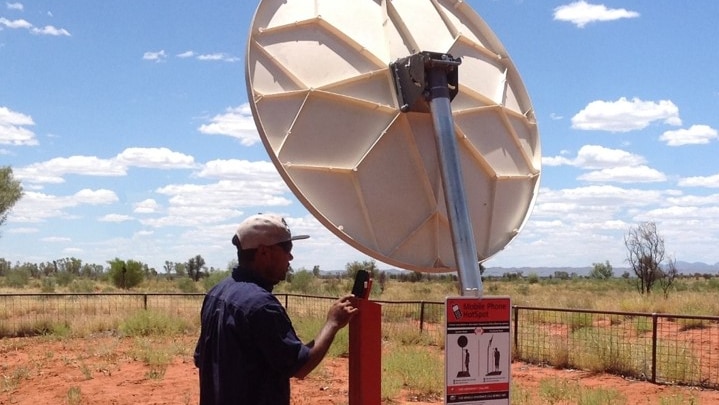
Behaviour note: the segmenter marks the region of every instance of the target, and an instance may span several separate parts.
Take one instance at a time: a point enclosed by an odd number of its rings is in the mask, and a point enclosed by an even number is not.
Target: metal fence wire
[[[609,372],[656,383],[681,384],[719,389],[719,317],[583,310],[513,306],[513,358],[528,362],[548,364],[556,367]]]
[[[660,314],[512,306],[512,321],[513,359],[558,367],[609,372],[661,384],[680,384],[719,389],[719,317]],[[0,337],[28,336],[53,332],[60,328],[82,332],[99,332],[117,329],[127,317],[142,311],[149,311],[179,318],[187,322],[191,330],[199,330],[199,315],[204,293],[122,293],[118,294],[74,293],[70,294],[0,294]],[[418,342],[444,345],[444,302],[428,301],[374,301],[382,305],[382,333],[385,339],[399,339],[410,344]],[[308,317],[323,319],[335,297],[278,293],[277,297],[293,319]]]

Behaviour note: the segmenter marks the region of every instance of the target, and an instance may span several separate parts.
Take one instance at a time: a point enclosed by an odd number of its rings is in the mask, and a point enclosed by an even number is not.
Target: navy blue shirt
[[[194,356],[195,365],[199,368],[200,384],[200,405],[273,404],[290,404],[290,377],[308,361],[309,348],[300,341],[284,308],[272,293],[272,287],[246,270],[235,268],[231,275],[212,288],[204,298],[201,314],[202,328]]]

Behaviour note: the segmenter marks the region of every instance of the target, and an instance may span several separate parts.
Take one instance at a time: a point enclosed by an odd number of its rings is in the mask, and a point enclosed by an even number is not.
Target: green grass
[[[79,405],[82,403],[83,397],[80,387],[74,386],[70,388],[69,388],[66,396],[67,402],[68,405]]]
[[[579,383],[566,380],[553,378],[554,379],[545,379],[540,382],[539,392],[539,396],[546,404],[571,403],[581,405],[622,405],[627,403],[626,399],[622,394],[617,391],[612,389],[583,387]]]
[[[618,391],[610,388],[592,388],[583,386],[579,383],[563,379],[555,378],[548,378],[541,380],[537,389],[531,389],[516,383],[512,383],[511,390],[511,403],[514,405],[540,405],[563,404],[592,405],[629,405],[625,396]]]
[[[171,364],[174,357],[179,354],[176,346],[171,344],[169,345],[162,339],[157,341],[144,337],[135,339],[134,346],[131,354],[133,359],[142,362],[149,368],[145,375],[147,379],[160,380],[164,378],[167,368]]]
[[[190,322],[184,318],[168,315],[164,313],[147,310],[142,310],[136,312],[120,323],[119,330],[126,336],[147,336],[170,335],[186,333],[195,330]]]
[[[292,322],[295,330],[298,336],[304,342],[308,342],[316,337],[326,320],[315,317],[295,317]],[[348,328],[342,328],[336,335],[332,345],[328,351],[327,355],[331,357],[347,357],[349,352],[349,337]]]
[[[12,392],[18,387],[22,380],[29,378],[30,374],[30,369],[26,366],[20,366],[16,368],[8,371],[3,369],[0,378],[0,392]]]
[[[397,397],[403,389],[408,391],[410,396],[419,400],[436,400],[442,397],[444,389],[444,367],[437,366],[443,363],[443,356],[441,352],[430,348],[406,346],[398,346],[385,351],[382,357],[382,398],[386,400]]]

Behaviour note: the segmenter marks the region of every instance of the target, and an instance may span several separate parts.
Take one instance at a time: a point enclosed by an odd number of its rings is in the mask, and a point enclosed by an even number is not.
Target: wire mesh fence
[[[199,311],[204,294],[183,294],[125,293],[115,294],[73,293],[71,294],[0,294],[0,337],[29,336],[66,330],[79,334],[117,330],[121,322],[141,310],[152,310],[157,312],[182,318],[193,319],[199,324]]]
[[[690,385],[718,389],[719,385],[719,317],[637,313],[514,306],[512,316],[513,359],[559,367],[609,372],[657,383]],[[54,332],[59,328],[82,334],[117,330],[125,319],[140,311],[151,311],[186,320],[199,332],[199,314],[204,294],[164,293],[139,293],[105,294],[86,293],[82,294],[0,294],[0,337],[27,336]],[[428,301],[375,301],[382,306],[382,333],[385,339],[397,339],[410,343],[419,341],[444,347],[444,302]],[[323,319],[335,297],[330,297],[280,293],[276,295],[293,319],[309,317]]]
[[[514,306],[513,311],[513,358],[529,362],[549,364],[557,367],[610,372],[656,383],[681,384],[714,388],[719,388],[719,317],[582,310]]]
[[[443,311],[444,307],[442,302],[422,301],[373,301],[381,305],[382,321],[382,332],[385,338],[396,337],[410,341],[417,334],[423,334],[429,342],[439,345],[443,344],[444,335],[443,326],[444,319]],[[292,318],[300,316],[309,316],[319,318],[324,318],[331,304],[336,298],[328,297],[288,294],[277,294],[278,298],[283,304]]]

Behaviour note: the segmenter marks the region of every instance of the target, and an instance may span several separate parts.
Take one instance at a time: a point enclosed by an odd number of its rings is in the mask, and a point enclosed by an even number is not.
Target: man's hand
[[[357,298],[350,294],[342,297],[333,303],[327,315],[327,322],[329,323],[338,330],[346,326],[354,315],[358,310],[356,303]]]

